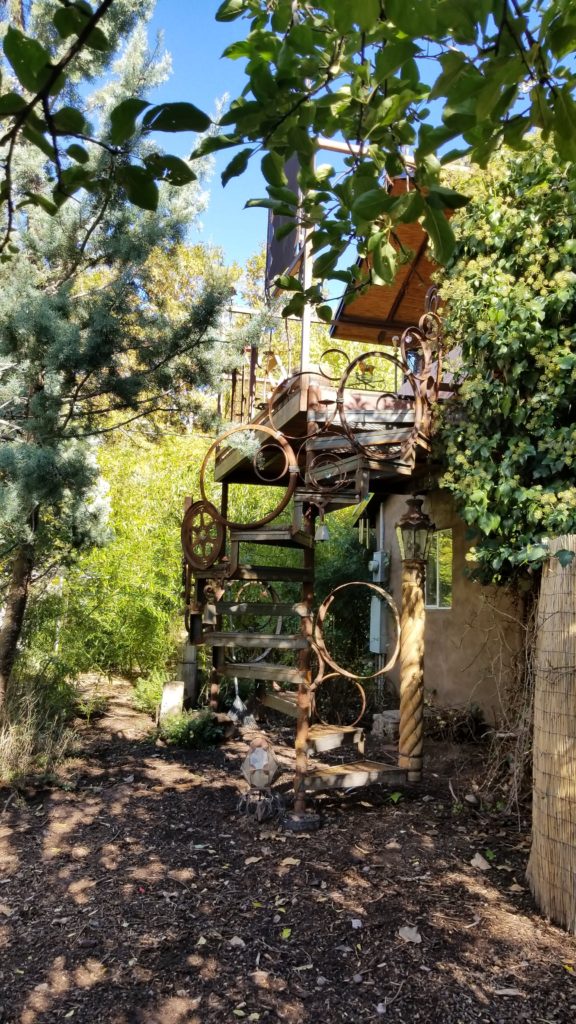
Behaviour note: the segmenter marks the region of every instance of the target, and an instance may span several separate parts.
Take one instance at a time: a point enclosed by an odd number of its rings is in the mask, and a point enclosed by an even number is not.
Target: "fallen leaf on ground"
[[[408,926],[404,926],[399,929],[398,933],[399,937],[403,939],[403,941],[418,944],[422,942],[422,938],[417,928]]]
[[[494,990],[494,994],[496,995],[512,997],[524,997],[524,993],[516,988],[504,988]]]
[[[247,858],[244,860],[245,865],[248,865],[257,863],[262,860],[262,857],[251,856]]]
[[[487,871],[491,869],[491,865],[483,856],[483,855],[477,852],[474,856],[470,862],[472,866],[482,871]]]
[[[235,947],[244,948],[246,945],[245,941],[239,936],[233,936],[229,941],[229,945]]]
[[[508,887],[508,891],[513,892],[519,893],[524,892],[526,891],[524,887],[523,887],[517,883],[513,883]]]
[[[299,858],[287,857],[281,861],[281,866],[295,866],[300,865],[301,861]]]
[[[0,914],[7,916],[11,916],[13,912],[11,908],[6,904],[2,903],[1,905],[0,903]]]

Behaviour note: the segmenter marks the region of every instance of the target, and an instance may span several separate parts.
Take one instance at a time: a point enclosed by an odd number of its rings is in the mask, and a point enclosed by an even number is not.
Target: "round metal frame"
[[[413,374],[407,368],[406,364],[386,352],[376,350],[362,354],[354,359],[349,365],[340,382],[337,395],[337,402],[342,426],[348,438],[355,449],[370,459],[383,462],[398,458],[399,453],[403,454],[411,451],[417,439],[424,416],[424,404]],[[381,444],[375,452],[375,446],[362,444],[357,438],[353,429],[347,419],[344,404],[344,393],[348,385],[349,379],[358,364],[372,357],[385,359],[397,367],[407,379],[412,389],[414,396],[414,410],[415,422],[408,437],[404,442],[391,444],[385,451],[380,450]]]
[[[262,581],[246,581],[241,585],[234,599],[241,604],[243,592],[252,587],[259,587],[266,600],[269,599],[271,603],[278,602],[279,598],[273,588]],[[252,648],[250,651],[249,661],[254,662],[259,662],[264,660],[270,652],[271,648],[262,649],[260,654],[255,656]],[[276,616],[276,622],[273,632],[277,635],[281,635],[283,621],[282,616]],[[237,662],[238,659],[226,655],[226,661],[229,663]],[[255,630],[256,633],[263,630]],[[245,614],[249,615],[249,611]]]
[[[181,541],[184,554],[189,565],[193,568],[203,570],[208,568],[216,562],[222,550],[225,536],[225,532],[215,507],[204,498],[191,504],[184,514],[181,527]]]
[[[274,422],[274,406],[276,398],[281,394],[283,389],[288,396],[292,390],[293,384],[301,378],[305,376],[312,377],[324,377],[319,371],[307,370],[305,371],[298,371],[282,381],[274,388],[269,397],[267,407],[267,414],[269,422],[273,430],[279,433],[281,432]],[[337,403],[335,402],[330,415],[328,415],[328,407],[326,421],[321,425],[314,423],[314,429],[313,433],[302,435],[292,435],[282,432],[282,435],[289,441],[297,441],[302,442],[318,435],[329,429],[336,415],[337,409]],[[336,380],[336,378],[327,378],[330,380]],[[288,388],[285,387],[289,384]]]
[[[298,463],[293,450],[288,441],[281,433],[274,429],[260,424],[244,424],[235,427],[225,433],[212,443],[203,460],[200,472],[200,490],[204,500],[207,500],[206,493],[205,476],[208,463],[215,451],[229,437],[243,431],[264,433],[267,437],[272,437],[283,450],[286,461],[289,480],[282,498],[272,511],[258,520],[247,523],[232,521],[228,519],[215,509],[215,515],[221,525],[233,530],[257,529],[275,519],[287,506],[297,487],[299,470]],[[253,460],[257,458],[260,448]]]
[[[319,607],[314,627],[314,642],[320,657],[330,665],[334,672],[353,680],[367,680],[374,679],[388,672],[395,665],[400,649],[400,619],[397,607],[391,595],[379,585],[366,581],[352,581],[340,585],[332,590]],[[327,649],[324,637],[324,623],[329,609],[338,593],[352,587],[366,587],[387,603],[392,613],[396,631],[396,642],[392,653],[385,665],[374,673],[363,675],[349,671],[338,664]],[[319,686],[320,679],[316,682]]]
[[[339,672],[334,672],[323,677],[314,688],[312,696],[314,711],[320,722],[324,725],[338,727],[344,725],[350,727],[354,727],[360,722],[364,715],[366,710],[366,695],[364,689],[359,681],[343,675]],[[361,702],[361,709],[356,718],[349,722],[334,722],[330,721],[319,712],[317,698],[318,692],[324,684],[329,684],[336,679],[341,679],[356,687],[359,693]]]

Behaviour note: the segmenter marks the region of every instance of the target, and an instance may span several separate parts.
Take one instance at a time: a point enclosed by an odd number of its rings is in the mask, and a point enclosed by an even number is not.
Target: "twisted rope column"
[[[424,595],[425,566],[424,562],[404,560],[403,564],[400,655],[400,708],[399,767],[408,770],[408,781],[420,781],[422,773],[424,690],[424,630],[425,626]]]

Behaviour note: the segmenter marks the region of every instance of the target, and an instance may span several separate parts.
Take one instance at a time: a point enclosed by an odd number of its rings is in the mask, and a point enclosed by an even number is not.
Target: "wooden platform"
[[[305,650],[309,645],[308,639],[301,634],[279,634],[275,633],[218,631],[213,632],[205,631],[203,641],[205,645],[213,647],[221,647],[256,648],[264,648],[282,650]]]
[[[403,769],[398,768],[387,763],[368,760],[362,760],[354,763],[318,767],[307,772],[304,783],[305,789],[312,792],[339,789],[348,789],[361,787],[373,783],[400,785],[407,781],[407,772]]]

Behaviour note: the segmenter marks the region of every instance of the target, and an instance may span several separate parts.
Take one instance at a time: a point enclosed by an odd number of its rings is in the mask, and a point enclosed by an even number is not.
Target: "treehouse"
[[[421,707],[412,716],[413,731],[404,729],[403,749],[388,747],[378,761],[365,758],[362,719],[365,708],[363,681],[383,678],[396,664],[401,639],[397,606],[382,585],[386,580],[385,558],[377,559],[372,582],[354,581],[336,588],[316,609],[314,601],[315,547],[326,531],[325,517],[335,509],[380,507],[388,495],[409,494],[428,488],[431,475],[431,439],[435,404],[451,394],[442,377],[441,324],[431,280],[433,265],[426,253],[427,237],[419,224],[400,226],[397,243],[405,257],[393,286],[373,286],[337,311],[331,330],[334,345],[313,365],[303,348],[300,368],[279,378],[282,360],[272,349],[249,351],[244,370],[232,372],[225,404],[235,425],[209,448],[201,469],[200,495],[186,509],[181,531],[186,563],[187,624],[192,641],[210,654],[212,704],[216,708],[221,680],[253,680],[261,704],[296,720],[295,761],[296,810],[303,810],[307,793],[383,781],[395,785],[408,774],[417,779],[421,768]],[[371,603],[371,629],[375,628],[374,665],[342,665],[331,648],[329,622],[337,600],[348,600],[354,588],[364,588]],[[270,504],[256,512],[250,498],[254,488],[264,488]],[[343,342],[356,342],[353,357],[338,346]],[[341,758],[346,745],[356,747],[356,757]],[[401,178],[391,188],[407,188]]]

